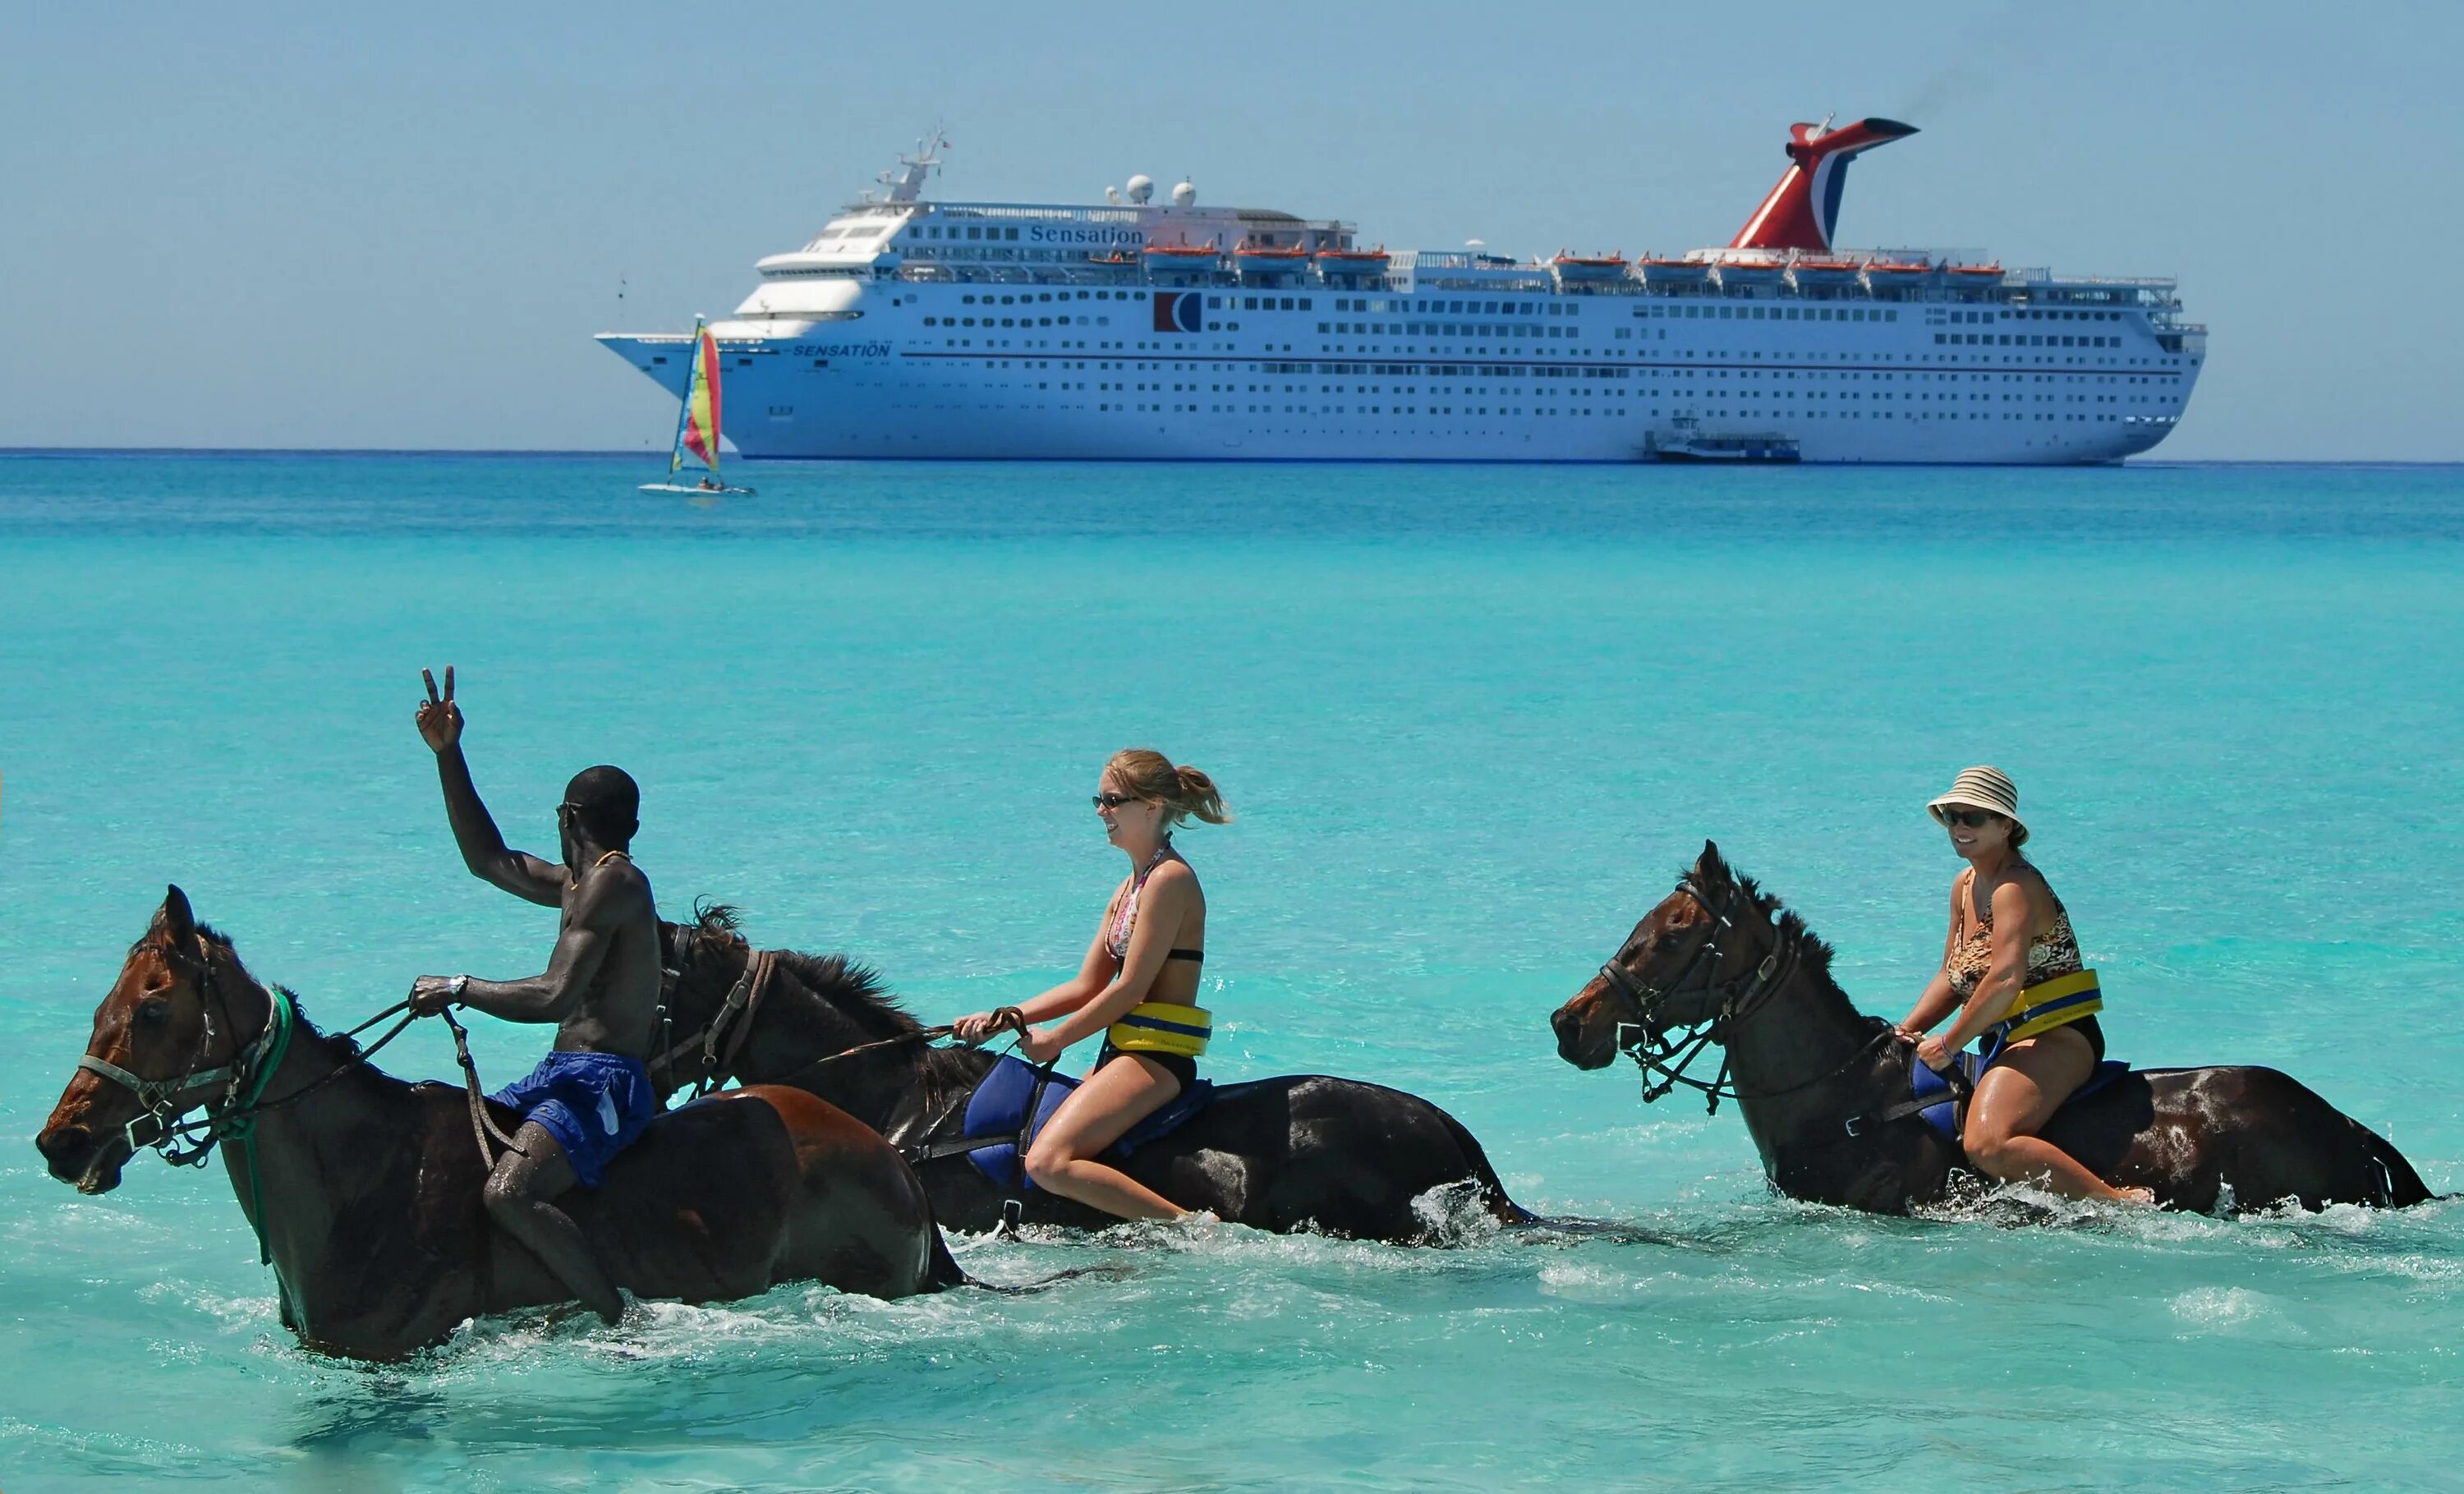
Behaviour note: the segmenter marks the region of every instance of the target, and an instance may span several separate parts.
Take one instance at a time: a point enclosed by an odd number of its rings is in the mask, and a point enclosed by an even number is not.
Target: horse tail
[[[938,1291],[975,1284],[959,1265],[949,1249],[940,1228],[936,1222],[933,1227],[932,1242],[928,1262],[927,1286],[930,1290]]]
[[[1459,1121],[1441,1108],[1432,1107],[1472,1166],[1474,1180],[1480,1188],[1483,1203],[1501,1224],[1518,1225],[1535,1222],[1538,1217],[1524,1209],[1510,1198],[1476,1137]]]
[[[2369,1128],[2355,1122],[2365,1139],[2365,1151],[2385,1176],[2385,1202],[2389,1207],[2406,1207],[2429,1200],[2433,1196],[2408,1159],[2389,1142]]]

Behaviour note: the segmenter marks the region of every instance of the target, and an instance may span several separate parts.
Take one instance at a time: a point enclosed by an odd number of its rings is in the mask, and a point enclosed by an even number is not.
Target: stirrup
[[[1002,1201],[1001,1217],[991,1237],[997,1239],[1015,1235],[1023,1221],[1023,1200],[1013,1197]]]

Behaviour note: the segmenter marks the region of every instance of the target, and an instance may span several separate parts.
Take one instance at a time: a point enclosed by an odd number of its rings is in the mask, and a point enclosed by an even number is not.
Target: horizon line
[[[424,457],[508,459],[632,458],[661,454],[653,450],[600,449],[495,449],[353,447],[319,448],[146,446],[131,447],[24,447],[0,445],[0,459],[106,457]],[[2208,458],[2135,458],[2116,465],[2125,467],[2214,467],[2218,466],[2441,468],[2464,466],[2464,458],[2315,457],[2311,458],[2211,457]],[[882,458],[816,457],[812,458],[738,458],[764,466],[878,461]],[[1815,466],[1976,466],[1981,464],[1815,464]],[[2100,466],[2107,464],[2054,464],[2042,470]],[[1982,464],[2013,469],[2036,464]],[[1514,465],[1545,466],[1599,464],[1554,464],[1546,462]],[[1327,465],[1352,465],[1339,459],[1327,459]],[[1623,465],[1653,466],[1661,464],[1637,462]],[[891,459],[912,466],[913,459]]]

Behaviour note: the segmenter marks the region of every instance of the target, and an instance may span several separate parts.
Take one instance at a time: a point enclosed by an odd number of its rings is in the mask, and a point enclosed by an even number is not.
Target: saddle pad
[[[1024,1175],[1021,1155],[1021,1131],[1029,1145],[1080,1080],[1055,1074],[1047,1077],[1030,1127],[1024,1113],[1037,1086],[1037,1067],[1013,1055],[1003,1055],[970,1095],[962,1119],[960,1135],[967,1140],[982,1139],[984,1144],[966,1153],[971,1163],[989,1179],[1006,1188],[1034,1190],[1033,1180]],[[1213,1098],[1214,1085],[1201,1079],[1187,1087],[1167,1106],[1141,1121],[1103,1154],[1122,1157],[1179,1128],[1206,1108]]]
[[[1925,1121],[1946,1140],[1958,1143],[1957,1109],[1947,1080],[1923,1063],[1913,1064],[1912,1099],[1919,1100],[1940,1093],[1944,1099],[1919,1112]],[[2122,1079],[2131,1070],[2127,1062],[2110,1059],[2100,1062],[2095,1070],[2064,1102],[2063,1110]],[[1962,1051],[1955,1059],[1970,1089],[1982,1074],[1982,1060],[1976,1053]]]

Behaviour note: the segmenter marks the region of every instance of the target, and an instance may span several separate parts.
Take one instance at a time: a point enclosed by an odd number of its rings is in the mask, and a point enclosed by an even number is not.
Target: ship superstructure
[[[1351,224],[1267,209],[1201,206],[1186,180],[1158,202],[1144,176],[1090,206],[938,201],[922,195],[945,142],[931,138],[802,249],[759,261],[759,285],[715,332],[731,391],[726,435],[746,457],[1621,461],[1657,459],[2099,464],[2147,450],[2180,421],[2205,355],[2205,327],[2185,321],[2171,278],[2079,277],[2005,267],[1975,252],[1834,249],[1842,183],[1853,156],[1915,132],[1890,120],[1792,127],[1787,171],[1729,245],[1666,256],[1564,253],[1524,260],[1485,251],[1394,251],[1364,243]],[[608,334],[599,340],[674,392],[684,387],[688,336]]]

